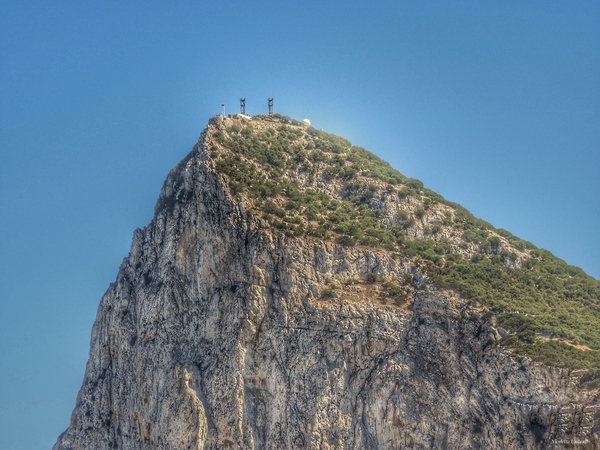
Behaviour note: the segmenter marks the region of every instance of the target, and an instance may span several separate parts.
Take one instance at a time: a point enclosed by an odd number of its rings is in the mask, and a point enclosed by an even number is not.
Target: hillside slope
[[[372,154],[344,140],[280,116],[246,117],[213,117],[193,151],[169,173],[156,206],[154,221],[143,230],[136,230],[130,252],[99,306],[84,380],[69,427],[59,439],[54,449],[344,448],[349,449],[442,448],[543,448],[569,441],[579,448],[598,448],[598,370],[600,297],[598,282],[534,246],[471,216],[468,212],[402,175]]]
[[[342,245],[376,246],[394,252],[397,257],[407,258],[424,273],[432,287],[455,289],[463,298],[472,300],[489,308],[488,318],[516,334],[514,339],[506,342],[516,353],[558,366],[583,369],[600,369],[600,283],[577,268],[566,264],[548,252],[474,217],[460,206],[423,187],[420,181],[407,178],[374,155],[342,138],[312,129],[305,130],[301,124],[286,118],[266,116],[249,121],[242,118],[215,121],[209,139],[209,151],[219,172],[227,176],[226,181],[235,197],[244,201],[245,207],[276,229],[290,236],[311,236],[334,241]],[[536,333],[557,338],[553,340],[535,338]]]

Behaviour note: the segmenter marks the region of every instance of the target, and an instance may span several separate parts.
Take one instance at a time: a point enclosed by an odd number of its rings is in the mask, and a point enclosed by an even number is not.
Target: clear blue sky
[[[246,96],[248,114],[266,113],[268,97],[275,97],[275,111],[300,120],[308,116],[315,127],[343,136],[389,161],[394,167],[484,219],[517,235],[600,278],[600,1],[342,2],[294,2],[106,1],[100,2],[7,0],[0,7],[0,403],[0,449],[48,449],[67,426],[83,376],[91,328],[100,299],[127,254],[133,230],[149,223],[160,187],[170,168],[189,152],[210,116],[225,102],[227,112],[238,112],[238,98]]]

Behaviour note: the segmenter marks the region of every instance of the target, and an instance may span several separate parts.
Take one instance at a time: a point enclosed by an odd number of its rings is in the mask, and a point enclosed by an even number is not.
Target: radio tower
[[[271,115],[273,114],[273,98],[268,98],[268,114]]]
[[[245,105],[246,99],[244,98],[240,98],[240,108],[241,114],[245,115]]]

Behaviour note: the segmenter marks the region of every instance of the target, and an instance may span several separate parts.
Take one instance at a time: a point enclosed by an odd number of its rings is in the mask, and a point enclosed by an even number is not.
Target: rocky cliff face
[[[171,172],[162,190],[155,220],[143,230],[136,230],[130,252],[100,304],[93,330],[88,365],[69,428],[60,436],[54,449],[253,449],[296,448],[327,449],[474,448],[491,449],[598,448],[592,430],[594,411],[586,407],[567,371],[511,357],[498,343],[500,332],[482,317],[484,310],[459,298],[454,292],[432,288],[413,261],[370,246],[348,246],[315,237],[287,235],[273,230],[231,191],[209,154],[207,129],[189,157]],[[401,285],[408,301],[395,303],[386,299],[386,280]]]

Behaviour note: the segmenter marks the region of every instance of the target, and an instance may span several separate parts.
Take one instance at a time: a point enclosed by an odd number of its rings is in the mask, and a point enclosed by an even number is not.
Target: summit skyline
[[[90,330],[100,297],[114,280],[118,265],[128,253],[133,229],[148,224],[166,172],[190,151],[206,122],[225,103],[229,112],[239,112],[239,98],[246,97],[248,115],[266,114],[268,98],[274,98],[274,112],[298,119],[309,118],[313,126],[349,139],[354,144],[372,150],[397,169],[498,227],[508,230],[600,279],[599,193],[600,141],[600,6],[592,1],[566,5],[562,2],[429,4],[345,2],[344,7],[312,1],[284,5],[276,2],[198,4],[186,1],[174,6],[156,2],[88,5],[70,1],[54,4],[8,0],[0,17],[0,138],[3,160],[0,170],[2,201],[0,269],[0,365],[5,368],[0,379],[0,447],[15,449],[50,448],[72,409],[89,347]]]

